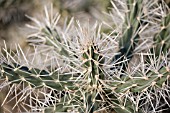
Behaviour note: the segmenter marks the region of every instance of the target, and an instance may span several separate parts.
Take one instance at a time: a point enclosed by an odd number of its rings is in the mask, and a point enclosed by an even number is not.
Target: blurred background
[[[54,10],[57,14],[57,12],[61,14],[61,18],[59,24],[60,25],[64,24],[64,19],[66,18],[70,19],[72,17],[79,20],[82,23],[86,23],[88,20],[91,25],[97,21],[102,22],[100,21],[107,20],[107,18],[105,13],[109,13],[110,10],[112,6],[110,2],[110,0],[0,0],[0,48],[4,48],[4,40],[8,48],[9,48],[15,51],[15,45],[18,44],[24,49],[28,47],[28,43],[27,45],[26,40],[27,35],[31,32],[30,29],[25,26],[25,24],[31,24],[31,20],[26,17],[26,15],[37,18],[41,18],[44,14],[44,10],[43,10],[45,5],[50,6],[52,2],[54,9]],[[5,113],[8,113],[8,111],[4,109],[3,108],[4,107],[10,110],[11,109],[14,113],[15,109],[13,111],[9,104],[6,104],[2,107],[1,106],[0,113],[1,113],[5,110]],[[4,94],[0,93],[0,104],[2,103],[5,97],[6,91],[5,89],[2,93]],[[165,0],[165,1],[170,7],[170,0]]]
[[[89,21],[91,23],[97,22],[96,21],[96,20],[100,21],[104,19],[104,12],[108,12],[111,5],[110,0],[0,0],[0,47],[4,47],[4,39],[8,47],[12,48],[10,49],[15,49],[15,43],[19,43],[23,49],[26,45],[25,38],[31,31],[24,25],[32,22],[24,15],[28,15],[32,17],[38,18],[42,16],[44,12],[44,5],[49,6],[52,2],[55,11],[57,14],[57,12],[61,14],[60,24],[62,25],[62,22],[63,24],[65,18],[69,18],[73,17],[81,21],[81,23]]]

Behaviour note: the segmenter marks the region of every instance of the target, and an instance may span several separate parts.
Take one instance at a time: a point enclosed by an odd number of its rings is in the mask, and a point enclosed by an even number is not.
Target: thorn
[[[163,41],[162,39],[161,44],[164,45],[165,43],[164,39]]]
[[[165,67],[168,73],[169,71],[170,73],[170,68],[169,67]]]
[[[166,28],[165,26],[162,26],[161,29],[162,30]]]
[[[161,78],[163,75],[164,74],[157,74],[159,75],[157,76]]]
[[[144,80],[148,80],[148,77],[146,76],[143,77]]]
[[[4,73],[5,72],[2,68],[1,72]]]
[[[151,86],[154,86],[156,83],[154,80],[151,84]]]
[[[54,81],[57,83],[60,82],[58,79]]]
[[[17,69],[19,68],[16,68],[12,70],[16,71],[19,70]]]
[[[22,81],[26,81],[27,80],[23,77],[20,77]]]

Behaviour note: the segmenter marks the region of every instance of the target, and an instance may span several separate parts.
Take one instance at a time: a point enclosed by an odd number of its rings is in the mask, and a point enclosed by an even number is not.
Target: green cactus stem
[[[154,46],[151,50],[151,52],[155,54],[156,58],[157,57],[161,54],[165,54],[169,51],[170,45],[170,12],[169,14],[165,16],[163,20],[161,25],[161,29],[154,37]]]
[[[133,52],[138,42],[139,36],[138,32],[141,26],[141,19],[140,21],[142,14],[142,0],[136,0],[138,1],[133,0],[129,0],[127,1],[128,11],[125,17],[125,19],[124,27],[125,27],[122,32],[123,34],[119,41],[119,48],[120,48],[117,55],[116,54],[112,60],[112,63],[119,62],[123,61],[127,59],[128,61],[129,62],[133,55]],[[125,70],[127,66],[127,62],[123,62],[116,66],[116,68],[123,67],[120,69]],[[110,70],[115,69],[115,67],[114,67]]]
[[[18,83],[23,82],[27,83],[32,87],[36,88],[40,88],[45,86],[59,91],[65,89],[66,87],[64,86],[68,86],[67,88],[73,89],[76,87],[72,88],[73,84],[70,78],[74,76],[70,74],[60,74],[56,71],[51,73],[46,72],[48,71],[42,70],[41,70],[34,68],[29,69],[28,67],[17,65],[19,64],[13,64],[16,66],[12,66],[8,64],[4,63],[2,64],[1,65],[1,78],[5,78],[8,82],[9,81],[13,83]]]

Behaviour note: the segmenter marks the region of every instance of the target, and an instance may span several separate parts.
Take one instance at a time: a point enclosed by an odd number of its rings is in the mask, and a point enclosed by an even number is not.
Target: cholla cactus
[[[10,94],[15,93],[16,104],[14,105],[19,107],[19,112],[26,109],[25,105],[32,109],[27,111],[44,111],[45,113],[68,112],[93,113],[94,112],[105,111],[109,112],[114,111],[118,113],[150,113],[163,111],[169,104],[169,80],[170,70],[169,57],[170,25],[170,14],[167,14],[161,6],[157,7],[157,2],[153,3],[147,3],[147,7],[143,7],[146,2],[142,0],[124,0],[116,3],[112,2],[114,8],[112,12],[117,12],[122,21],[121,25],[116,24],[112,33],[108,34],[102,33],[101,30],[102,25],[98,24],[83,26],[78,22],[74,23],[74,19],[71,19],[69,23],[62,28],[56,25],[60,16],[58,15],[53,16],[53,11],[49,14],[46,7],[45,10],[45,21],[42,23],[35,19],[30,17],[36,24],[35,26],[29,25],[28,26],[36,31],[28,37],[28,42],[32,44],[35,48],[35,53],[26,55],[18,45],[17,49],[17,53],[10,52],[4,49],[6,55],[2,55],[0,68],[1,72],[1,78],[5,81],[1,84],[1,88],[11,85],[9,92],[4,100],[3,105],[6,101]],[[156,29],[162,28],[154,33],[152,33],[153,45],[146,48],[141,46],[148,41],[144,38],[147,30],[153,29],[154,25]],[[131,61],[135,57],[137,53],[140,53],[140,63],[138,64],[131,65]],[[156,19],[157,14],[160,10],[164,14],[163,18],[159,15],[158,17],[162,19]],[[148,10],[156,11],[154,12],[156,13],[146,12]],[[145,55],[144,57],[144,52],[150,53]],[[16,93],[18,89],[20,92]],[[112,14],[114,17],[115,13]],[[19,106],[18,103],[22,104]]]

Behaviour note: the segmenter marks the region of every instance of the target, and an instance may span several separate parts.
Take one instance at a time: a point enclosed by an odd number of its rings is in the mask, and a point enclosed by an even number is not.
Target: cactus
[[[142,9],[142,0],[139,0],[135,2],[132,0],[128,0],[127,2],[128,12],[126,12],[125,22],[123,26],[123,28],[124,28],[122,32],[123,34],[121,38],[120,39],[119,44],[119,48],[120,48],[117,55],[115,55],[112,62],[113,62],[114,65],[117,62],[123,61],[124,59],[128,59],[130,61],[131,57],[132,59],[134,49],[137,44],[139,39],[139,35],[138,33],[141,28],[140,27],[142,22],[141,19],[142,15],[143,15],[141,11]],[[124,62],[119,64],[124,71],[127,66]],[[118,68],[117,65],[116,68]]]
[[[141,62],[137,65],[130,67],[130,62],[135,55],[135,49],[140,44],[139,40],[142,38],[140,33],[142,32],[144,26],[151,23],[145,20],[150,19],[149,14],[146,16],[142,8],[143,2],[142,0],[127,0],[126,7],[129,11],[125,13],[123,27],[121,33],[116,31],[108,35],[101,32],[101,25],[88,26],[82,27],[80,23],[74,24],[74,20],[72,18],[66,27],[62,29],[56,25],[60,16],[57,15],[53,18],[53,14],[49,15],[47,10],[45,7],[45,14],[46,16],[45,23],[41,23],[37,20],[30,17],[39,27],[28,25],[32,28],[38,31],[28,37],[28,42],[37,47],[34,56],[26,56],[20,47],[18,47],[17,52],[12,54],[6,49],[2,50],[6,53],[1,55],[2,57],[0,61],[0,76],[5,82],[1,86],[11,85],[11,90],[16,85],[23,85],[29,88],[21,91],[25,93],[18,100],[16,104],[19,103],[29,96],[31,100],[30,105],[31,109],[42,110],[46,113],[67,112],[93,113],[105,110],[108,112],[114,111],[117,113],[132,113],[157,112],[166,105],[169,105],[168,99],[169,91],[169,79],[170,71],[169,56],[170,24],[170,14],[166,14],[166,16],[161,19],[161,29],[153,37],[153,46],[150,47],[148,51],[150,53],[146,58],[141,54]],[[29,63],[29,57],[33,57],[34,60],[37,55],[45,56],[45,60],[41,61],[39,65]],[[33,93],[37,94],[37,90],[42,90],[46,88],[45,92],[40,91],[44,99],[39,99],[39,93],[37,97],[30,96]],[[32,92],[27,94],[27,90]],[[159,108],[160,104],[164,105]],[[160,23],[154,22],[159,25]]]

